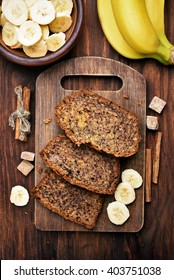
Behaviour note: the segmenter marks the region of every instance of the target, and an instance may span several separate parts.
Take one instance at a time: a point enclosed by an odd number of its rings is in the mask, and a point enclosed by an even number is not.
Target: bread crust
[[[141,138],[138,119],[134,113],[103,97],[87,89],[83,89],[67,96],[55,107],[55,114],[56,120],[59,125],[71,140],[78,145],[88,143],[95,149],[99,151],[103,151],[109,154],[111,154],[117,157],[127,157],[133,155],[138,151]]]
[[[97,193],[110,195],[114,193],[118,184],[120,176],[120,166],[119,159],[105,153],[101,153],[86,145],[82,145],[79,147],[75,144],[65,135],[59,134],[53,139],[44,147],[40,153],[40,155],[45,164],[70,183],[89,190]]]
[[[56,213],[68,220],[84,226],[89,229],[93,229],[96,225],[97,220],[103,206],[104,198],[103,196],[78,187],[71,184],[65,181],[62,177],[58,176],[55,172],[51,171],[46,174],[36,186],[32,189],[32,194],[43,206]]]

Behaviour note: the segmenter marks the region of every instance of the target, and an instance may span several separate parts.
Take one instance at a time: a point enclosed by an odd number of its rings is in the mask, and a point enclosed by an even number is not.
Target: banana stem
[[[160,44],[160,46],[158,48],[157,52],[161,57],[161,58],[170,64],[174,64],[174,46],[170,48],[168,48]]]
[[[171,48],[170,59],[170,64],[174,64],[174,47]]]

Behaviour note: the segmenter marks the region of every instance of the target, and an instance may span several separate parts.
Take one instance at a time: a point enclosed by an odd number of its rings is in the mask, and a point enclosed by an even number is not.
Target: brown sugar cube
[[[21,154],[21,159],[29,161],[34,161],[35,155],[33,152],[23,151]]]
[[[27,176],[31,171],[34,167],[34,165],[29,162],[30,161],[24,160],[17,166],[17,168],[23,175]]]
[[[156,130],[160,127],[159,126],[158,118],[154,116],[147,116],[146,119],[147,128],[152,130]]]
[[[160,114],[165,106],[166,104],[166,102],[160,98],[156,96],[152,99],[152,100],[149,105],[149,108]]]

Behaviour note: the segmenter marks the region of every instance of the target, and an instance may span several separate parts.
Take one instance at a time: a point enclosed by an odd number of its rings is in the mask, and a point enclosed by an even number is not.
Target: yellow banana
[[[119,53],[125,57],[132,59],[133,59],[153,58],[164,64],[168,64],[169,63],[165,61],[158,55],[154,54],[146,55],[138,52],[133,49],[127,42],[122,35],[116,23],[112,7],[111,0],[97,0],[97,9],[100,23],[103,31],[108,41],[115,50]]]
[[[165,0],[157,0],[159,1],[153,0],[145,0],[145,2],[148,14],[152,24],[160,41],[161,41],[163,45],[170,48],[170,47],[174,47],[173,46],[170,42],[166,36],[165,32],[164,17],[164,12]]]
[[[99,19],[104,33],[107,39],[113,48],[117,50],[120,54],[129,58],[140,59],[138,58],[143,58],[143,55],[137,52],[131,47],[129,45],[125,40],[120,32],[116,23],[115,20],[112,8],[111,1],[105,0],[97,0],[97,7]]]
[[[145,3],[145,0],[111,0],[112,7],[114,14],[115,19],[117,23],[118,27],[124,38],[133,49],[140,53],[145,54],[159,54],[166,62],[173,63],[173,56],[171,48],[168,48],[163,45],[158,38],[148,15]]]

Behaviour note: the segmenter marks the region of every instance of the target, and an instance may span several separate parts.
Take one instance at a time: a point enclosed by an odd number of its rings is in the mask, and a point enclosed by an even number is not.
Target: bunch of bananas
[[[97,7],[99,19],[104,33],[108,41],[117,52],[126,57],[132,59],[152,58],[156,59],[165,65],[174,64],[174,46],[170,43],[165,34],[164,15],[164,10],[165,0],[97,0]]]

